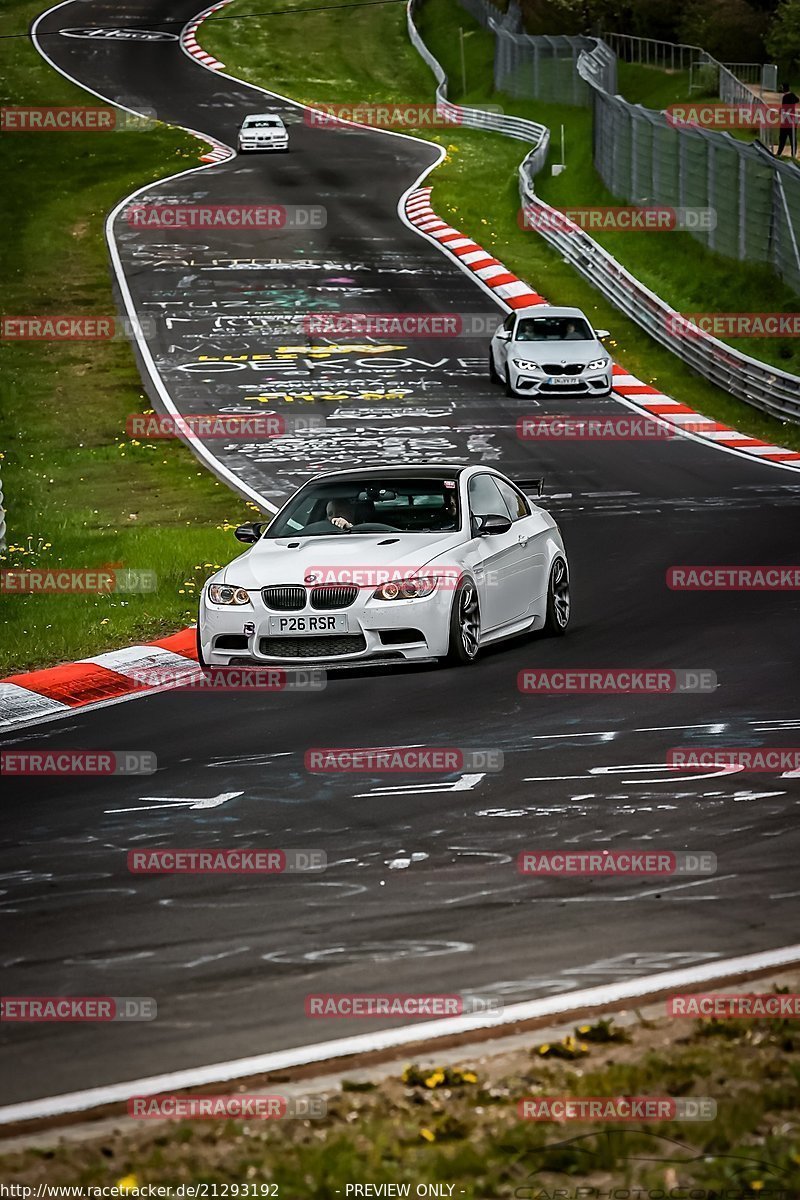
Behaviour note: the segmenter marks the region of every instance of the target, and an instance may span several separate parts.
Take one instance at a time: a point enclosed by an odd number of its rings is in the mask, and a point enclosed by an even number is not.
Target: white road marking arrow
[[[415,785],[404,785],[376,786],[371,791],[364,793],[356,793],[354,798],[369,798],[385,796],[423,794],[472,790],[485,777],[485,773],[463,774],[454,782],[437,782]]]
[[[194,798],[182,799],[178,798],[146,796],[139,798],[143,801],[155,801],[155,804],[144,804],[134,807],[111,810],[106,810],[107,813],[136,812],[152,809],[163,809],[167,806],[174,805],[179,806],[186,805],[191,810],[204,810],[216,808],[230,800],[242,795],[242,791],[227,793],[222,793],[212,797],[204,798]]]

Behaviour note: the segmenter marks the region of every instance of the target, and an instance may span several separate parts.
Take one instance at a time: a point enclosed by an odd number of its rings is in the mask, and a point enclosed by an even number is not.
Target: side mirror
[[[511,338],[511,332],[503,329],[502,329],[497,332],[497,336],[498,340],[505,341],[509,341]]]
[[[240,541],[247,544],[254,544],[260,539],[265,523],[261,522],[252,522],[240,525],[234,531],[234,536]]]
[[[475,525],[478,536],[483,536],[506,533],[512,527],[512,520],[507,516],[503,516],[496,514],[481,516],[475,518]]]
[[[595,330],[595,334],[598,339],[602,340],[610,336],[610,331],[606,330],[599,329]]]

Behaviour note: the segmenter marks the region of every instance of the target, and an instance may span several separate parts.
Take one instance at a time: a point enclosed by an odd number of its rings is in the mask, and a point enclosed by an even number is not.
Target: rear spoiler
[[[514,481],[524,494],[532,496],[542,496],[544,491],[544,477],[524,479],[515,479]]]

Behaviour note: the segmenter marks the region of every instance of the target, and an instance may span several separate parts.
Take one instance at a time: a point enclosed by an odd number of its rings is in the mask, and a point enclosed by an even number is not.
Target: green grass
[[[50,664],[173,632],[194,618],[197,583],[233,554],[236,544],[221,526],[242,519],[246,505],[199,465],[190,451],[178,442],[132,443],[125,433],[125,416],[149,408],[130,347],[124,339],[100,342],[4,341],[4,367],[0,380],[1,471],[8,527],[8,551],[0,557],[0,566],[92,568],[110,564],[157,572],[158,589],[152,594],[2,596],[0,675]],[[203,144],[181,132],[160,126],[148,132],[5,134],[3,215],[6,234],[0,252],[0,309],[4,314],[114,315],[103,231],[105,213],[137,186],[197,164]],[[100,102],[69,84],[46,64],[26,39],[0,42],[3,104],[96,105]],[[42,6],[37,0],[7,0],[0,23],[0,34],[23,32]]]
[[[537,1040],[504,1056],[482,1058],[480,1066],[410,1066],[399,1076],[368,1083],[354,1081],[328,1098],[326,1115],[311,1120],[204,1122],[108,1131],[100,1141],[74,1139],[49,1149],[25,1151],[0,1158],[3,1177],[34,1188],[40,1183],[89,1186],[122,1182],[123,1186],[229,1183],[278,1186],[275,1194],[295,1200],[343,1200],[347,1184],[409,1184],[412,1197],[419,1183],[452,1185],[452,1195],[475,1199],[617,1194],[694,1195],[789,1196],[800,1194],[800,1136],[795,1118],[800,1097],[800,1045],[792,1022],[761,1021],[700,1023],[661,1019],[631,1025],[622,1041],[593,1036],[600,1026],[577,1029],[570,1062],[545,1057]],[[715,1099],[717,1116],[709,1121],[614,1124],[581,1123],[557,1124],[518,1119],[518,1100],[536,1095],[573,1097],[660,1096]],[[274,1080],[269,1091],[281,1093],[280,1081]]]
[[[228,73],[307,103],[410,99],[431,100],[431,76],[423,62],[409,47],[402,3],[376,6],[243,21],[210,18],[201,26],[200,43],[225,63]],[[224,17],[253,12],[253,5],[240,3],[224,9]],[[281,9],[298,10],[309,6],[300,0],[286,0]]]
[[[494,253],[553,302],[585,308],[597,326],[612,329],[614,355],[632,373],[708,415],[764,439],[800,449],[800,429],[764,415],[709,384],[629,321],[539,237],[518,227],[517,167],[526,150],[523,142],[460,128],[427,137],[447,146],[447,159],[431,176],[434,208]],[[434,80],[407,40],[404,9],[388,6],[249,22],[246,40],[235,22],[209,20],[202,28],[201,44],[225,62],[228,72],[302,100],[431,102]],[[450,98],[476,104],[501,103],[505,111],[549,124],[556,140],[562,120],[566,126],[568,171],[555,179],[543,173],[538,187],[544,199],[555,205],[620,203],[604,188],[591,163],[591,118],[588,110],[513,99],[493,92],[491,34],[483,30],[455,0],[428,0],[418,17],[420,32],[450,75]],[[796,299],[767,268],[743,265],[709,252],[687,234],[643,234],[603,234],[597,239],[679,311],[795,311]],[[800,369],[800,347],[782,338],[733,342],[750,355],[769,357],[787,370]],[[463,27],[468,92],[462,97],[460,51],[452,30]],[[224,11],[236,14],[237,4]]]
[[[688,70],[665,70],[634,63],[625,63],[619,59],[617,73],[618,91],[627,101],[660,111],[671,104],[688,101],[698,96],[696,92],[693,97],[689,90],[690,78]]]

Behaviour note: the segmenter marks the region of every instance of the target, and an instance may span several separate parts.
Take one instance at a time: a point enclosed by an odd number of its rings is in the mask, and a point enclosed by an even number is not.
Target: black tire
[[[467,665],[476,661],[479,655],[480,623],[480,612],[476,586],[470,579],[460,581],[455,594],[451,611],[449,626],[449,643],[446,662],[455,666]],[[465,624],[467,632],[465,637]]]
[[[506,367],[504,384],[505,382],[505,392],[508,397],[515,397],[517,394],[511,383],[510,369]]]
[[[199,622],[196,631],[196,649],[198,664],[203,671],[208,671],[208,666],[203,657],[202,649],[199,626]]]
[[[490,381],[494,384],[500,384],[504,381],[496,369],[494,361],[494,357],[492,352],[490,349],[489,356],[489,373]]]
[[[571,613],[571,604],[568,567],[564,558],[558,554],[552,565],[548,582],[546,615],[543,633],[548,636],[563,636],[568,629]]]

